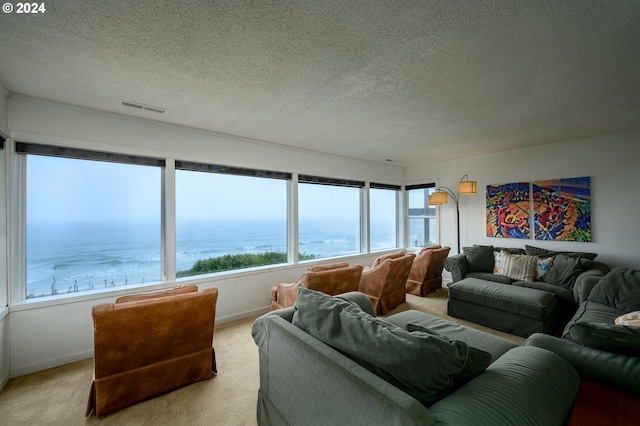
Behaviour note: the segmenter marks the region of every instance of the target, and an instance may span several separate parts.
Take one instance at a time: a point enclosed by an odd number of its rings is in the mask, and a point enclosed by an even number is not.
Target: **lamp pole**
[[[458,253],[460,253],[460,225],[459,202],[459,194],[476,194],[477,182],[468,180],[468,175],[464,175],[458,184],[458,194],[454,193],[450,188],[444,186],[436,188],[436,191],[429,195],[428,200],[429,204],[439,206],[447,204],[449,195],[454,201],[456,206],[457,226],[457,235]]]

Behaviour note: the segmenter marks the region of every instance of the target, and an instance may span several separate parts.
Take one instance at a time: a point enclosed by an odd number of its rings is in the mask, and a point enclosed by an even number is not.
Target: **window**
[[[204,165],[176,161],[176,276],[180,277],[287,262],[287,180],[290,174]]]
[[[428,206],[428,195],[435,191],[435,184],[425,184],[423,185],[412,185],[406,187],[408,199],[408,228],[409,236],[408,245],[411,247],[425,247],[438,244],[438,237],[436,223],[436,208]]]
[[[18,143],[15,150],[24,156],[26,184],[25,203],[26,213],[24,226],[26,245],[25,262],[26,282],[24,298],[32,298],[159,281],[162,279],[161,254],[161,168],[164,164],[163,160],[146,159],[28,144]]]
[[[298,250],[300,260],[315,258],[324,258],[357,253],[361,252],[360,243],[360,193],[363,182],[339,180],[300,175],[298,189]]]
[[[397,197],[400,187],[396,187],[371,183],[369,193],[370,231],[370,250],[372,251],[388,249],[397,247],[398,243],[397,238]]]

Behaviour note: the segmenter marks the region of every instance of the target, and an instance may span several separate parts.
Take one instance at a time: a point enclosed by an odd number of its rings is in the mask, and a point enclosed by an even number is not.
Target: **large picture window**
[[[176,173],[176,276],[181,277],[287,262],[287,184],[288,174],[276,174],[276,178],[248,176],[247,174],[268,175],[254,170],[223,168],[218,166],[196,165],[178,162]]]
[[[111,159],[103,154],[22,144],[17,144],[17,151],[25,155],[26,197],[25,233],[26,247],[25,265],[26,279],[25,298],[32,298],[158,281],[162,280],[161,257],[161,167],[77,158],[82,157]],[[111,158],[118,161],[124,159],[116,155]],[[151,161],[160,165],[163,160]],[[44,155],[29,153],[42,151]]]
[[[411,247],[426,247],[437,244],[439,239],[438,237],[436,219],[436,208],[428,205],[428,195],[435,191],[435,184],[425,184],[423,185],[414,185],[406,187],[408,200],[408,245]]]
[[[370,240],[370,250],[374,251],[388,249],[397,247],[398,243],[397,238],[397,200],[399,188],[388,186],[379,185],[372,183],[369,192],[370,232],[369,236]]]
[[[361,252],[360,239],[360,195],[362,182],[356,182],[317,178],[310,176],[300,176],[298,190],[298,252],[301,260],[331,257],[357,253]]]

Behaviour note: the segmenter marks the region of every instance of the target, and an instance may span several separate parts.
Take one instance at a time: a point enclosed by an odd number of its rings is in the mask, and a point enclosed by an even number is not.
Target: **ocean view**
[[[160,225],[156,223],[40,223],[31,225],[27,231],[27,297],[39,297],[43,296],[149,282],[161,281]],[[192,222],[178,225],[176,231],[176,271],[187,270],[198,260],[230,254],[257,253],[272,251],[286,252],[286,229],[285,222]],[[321,258],[350,253],[359,252],[359,230],[347,225],[333,222],[329,223],[301,223],[301,228],[308,231],[299,233],[299,251]],[[395,246],[395,236],[389,235],[372,235],[372,250]]]

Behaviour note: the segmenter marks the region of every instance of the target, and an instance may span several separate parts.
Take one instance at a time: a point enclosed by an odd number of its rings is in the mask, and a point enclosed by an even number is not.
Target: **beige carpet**
[[[11,379],[0,394],[0,424],[9,426],[16,425],[168,425],[256,425],[255,412],[259,384],[258,363],[258,352],[251,336],[252,317],[216,326],[214,340],[219,374],[210,380],[193,384],[164,395],[121,410],[98,420],[94,415],[85,419],[84,415],[92,374],[92,359],[86,360]],[[524,339],[446,316],[447,290],[441,289],[425,298],[407,295],[407,301],[389,314],[410,309],[420,310],[513,340],[517,343],[522,343]]]

